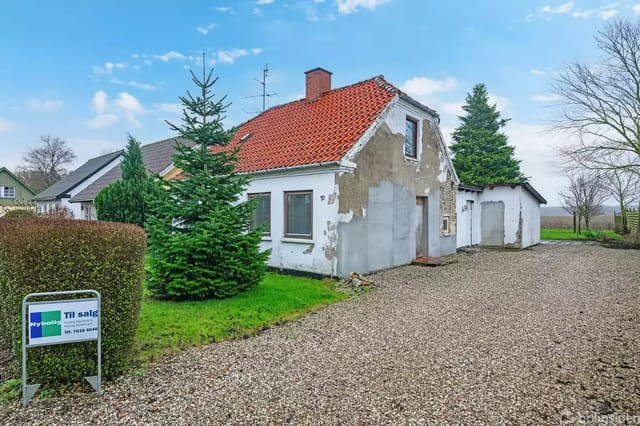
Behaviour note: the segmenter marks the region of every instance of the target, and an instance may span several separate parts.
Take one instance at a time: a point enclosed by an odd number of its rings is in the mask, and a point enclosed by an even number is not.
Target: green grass
[[[541,229],[541,240],[599,240],[601,235],[607,235],[612,240],[622,240],[622,237],[611,230],[590,230],[582,231],[581,236],[574,233],[572,229]]]
[[[299,317],[310,311],[327,304],[344,299],[349,295],[334,291],[332,282],[267,273],[262,283],[251,290],[228,299],[218,300],[172,302],[157,300],[145,295],[142,305],[137,343],[139,351],[139,359],[143,362],[155,359],[161,354],[189,346],[204,344],[231,338],[249,336],[273,325]]]

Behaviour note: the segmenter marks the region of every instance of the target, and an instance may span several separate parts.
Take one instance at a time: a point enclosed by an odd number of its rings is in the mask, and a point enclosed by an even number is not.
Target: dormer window
[[[404,152],[405,156],[410,158],[417,159],[417,146],[418,126],[418,122],[411,118],[407,117],[406,120],[405,136],[404,145]]]

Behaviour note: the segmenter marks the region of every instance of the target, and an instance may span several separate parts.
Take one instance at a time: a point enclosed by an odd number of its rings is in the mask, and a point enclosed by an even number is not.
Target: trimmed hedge
[[[92,289],[99,291],[102,298],[101,312],[102,330],[103,376],[113,377],[126,369],[132,359],[133,346],[138,325],[143,290],[146,235],[142,229],[134,225],[61,219],[2,219],[0,223],[0,332],[0,347],[12,348],[20,360],[21,301],[26,294],[35,292]],[[95,341],[28,349],[30,382],[74,382],[96,372]]]

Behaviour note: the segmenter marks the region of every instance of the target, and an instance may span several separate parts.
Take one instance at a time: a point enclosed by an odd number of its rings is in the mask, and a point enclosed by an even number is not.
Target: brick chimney
[[[322,68],[319,67],[305,72],[306,78],[306,99],[310,101],[319,98],[322,94],[331,90],[331,77],[332,73]]]

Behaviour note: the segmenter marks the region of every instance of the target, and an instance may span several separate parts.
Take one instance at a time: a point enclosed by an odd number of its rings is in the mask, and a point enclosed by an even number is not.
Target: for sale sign
[[[28,303],[28,324],[29,346],[48,345],[98,339],[99,325],[99,316],[98,299],[80,299],[78,300],[71,300],[33,303]]]

